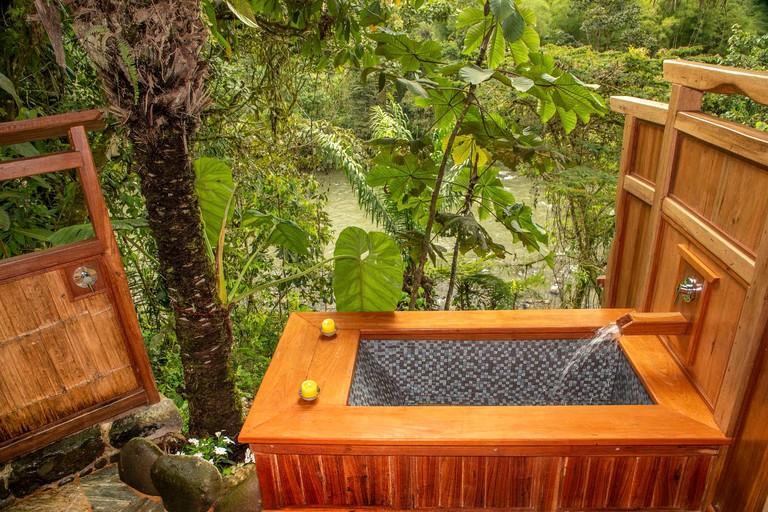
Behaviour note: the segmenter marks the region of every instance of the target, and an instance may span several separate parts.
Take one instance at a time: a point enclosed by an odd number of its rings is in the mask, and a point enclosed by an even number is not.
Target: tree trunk
[[[185,396],[189,402],[190,434],[197,436],[223,431],[232,437],[240,430],[242,411],[231,366],[232,331],[228,312],[218,301],[213,263],[208,255],[199,204],[194,189],[194,173],[190,152],[190,142],[200,123],[200,113],[207,103],[203,84],[207,63],[200,55],[208,35],[201,18],[199,0],[72,0],[71,7],[75,16],[75,30],[100,76],[110,102],[110,109],[129,130],[128,136],[133,145],[135,167],[141,178],[141,188],[147,203],[149,225],[157,244],[160,269],[175,311],[175,330],[182,352],[185,381]]]
[[[224,430],[231,438],[237,434],[241,425],[242,412],[230,363],[232,343],[232,332],[228,310],[221,307],[216,295],[214,270],[205,247],[205,237],[194,186],[194,171],[186,153],[184,134],[165,127],[162,137],[137,155],[136,162],[141,179],[141,187],[147,203],[149,224],[158,248],[158,257],[176,318],[175,332],[180,344],[185,384],[184,395],[189,402],[190,435],[197,436]]]

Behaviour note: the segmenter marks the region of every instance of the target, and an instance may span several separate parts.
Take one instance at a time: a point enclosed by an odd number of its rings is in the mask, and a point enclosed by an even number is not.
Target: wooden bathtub
[[[356,313],[298,313],[290,318],[238,440],[249,444],[256,457],[264,509],[324,507],[410,509],[435,508],[497,509],[546,511],[567,510],[700,510],[712,462],[720,447],[730,442],[713,423],[712,413],[656,335],[621,336],[620,342],[624,352],[655,404],[635,406],[438,406],[352,407],[347,405],[359,339],[552,339],[589,337],[598,328],[622,316],[627,310],[532,310],[523,311]],[[306,403],[297,394],[304,379],[316,380],[322,392],[316,401]],[[321,336],[320,324],[325,317],[333,317],[339,330],[334,338]]]

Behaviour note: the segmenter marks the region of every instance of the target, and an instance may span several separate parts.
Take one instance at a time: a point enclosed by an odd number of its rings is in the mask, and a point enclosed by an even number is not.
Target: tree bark
[[[189,144],[200,123],[200,114],[207,103],[204,88],[207,62],[200,55],[208,35],[201,19],[199,0],[72,0],[70,5],[75,16],[75,30],[100,76],[110,102],[110,109],[128,129],[128,136],[133,145],[135,170],[140,174],[142,192],[146,200],[150,229],[157,243],[161,274],[166,281],[169,295],[175,311],[175,332],[181,347],[185,381],[185,395],[189,404],[191,435],[200,436],[223,430],[233,437],[241,427],[242,410],[231,366],[232,332],[228,310],[218,300],[213,262],[208,255],[199,204],[194,189],[194,174]]]

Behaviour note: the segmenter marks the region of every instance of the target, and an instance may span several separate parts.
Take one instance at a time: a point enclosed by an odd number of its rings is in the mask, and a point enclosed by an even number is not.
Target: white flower
[[[255,457],[253,453],[250,449],[251,448],[247,448],[246,450],[245,457],[245,461],[243,462],[250,463],[254,463],[255,461]]]
[[[216,433],[215,431],[215,435],[218,439],[220,437],[222,433],[221,431],[217,431]]]
[[[196,447],[199,446],[199,440],[195,438],[189,438],[188,441],[191,444]]]
[[[202,452],[195,452],[197,453],[193,454],[194,456],[199,458],[203,458],[203,456]]]
[[[220,455],[225,455],[227,454],[227,450],[226,448],[217,446],[218,447],[214,447],[214,450],[215,454]]]
[[[233,440],[231,440],[228,436],[224,436],[223,439],[224,442],[228,444],[235,444]]]

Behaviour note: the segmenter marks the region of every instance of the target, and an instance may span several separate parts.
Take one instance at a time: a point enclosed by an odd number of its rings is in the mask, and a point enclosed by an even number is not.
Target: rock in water
[[[141,438],[133,438],[121,449],[118,468],[120,479],[125,483],[137,490],[148,495],[159,496],[159,492],[153,483],[150,472],[155,461],[164,454],[154,442]]]
[[[221,476],[217,469],[209,462],[198,457],[182,455],[164,455],[159,457],[151,467],[151,479],[158,491],[168,512],[205,512],[212,506],[219,496],[223,485]]]

